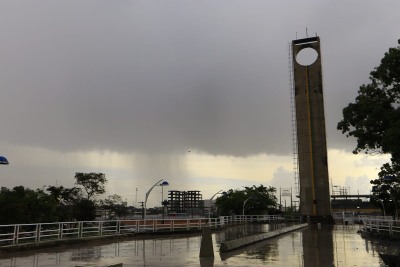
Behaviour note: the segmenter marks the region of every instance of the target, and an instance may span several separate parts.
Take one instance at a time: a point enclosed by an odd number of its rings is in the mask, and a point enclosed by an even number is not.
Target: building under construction
[[[328,166],[326,136],[323,91],[320,40],[319,36],[309,38],[293,40],[291,45],[292,61],[293,94],[295,107],[298,167],[300,190],[300,210],[304,220],[311,222],[332,222],[331,208],[329,186]],[[317,55],[315,61],[309,64],[305,64],[298,62],[297,57],[304,49],[312,49]]]
[[[169,197],[169,201],[168,212],[185,213],[192,213],[192,215],[195,210],[202,210],[203,208],[202,194],[198,191],[182,191],[172,190],[168,193]]]

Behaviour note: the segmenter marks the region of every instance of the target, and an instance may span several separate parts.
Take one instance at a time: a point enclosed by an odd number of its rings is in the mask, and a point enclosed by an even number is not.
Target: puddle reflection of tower
[[[303,219],[308,219],[311,223],[320,222],[332,222],[330,199],[328,169],[326,137],[324,107],[322,76],[320,41],[319,37],[312,37],[292,41],[293,69],[294,89],[296,113],[297,138],[300,188],[300,209]],[[315,61],[303,63],[298,60],[301,53],[307,52],[307,50],[311,50],[315,55]]]
[[[314,224],[314,229],[309,228],[301,232],[302,235],[303,261],[305,267],[316,266],[314,267],[325,266],[342,266],[334,264],[335,255],[334,257],[333,236],[333,231],[329,228],[332,226],[325,226],[325,228],[317,230]],[[335,256],[338,257],[338,255]]]

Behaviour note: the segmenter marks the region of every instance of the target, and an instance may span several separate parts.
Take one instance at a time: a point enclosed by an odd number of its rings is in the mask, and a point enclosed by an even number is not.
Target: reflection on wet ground
[[[336,226],[332,229],[326,228],[319,229],[308,228],[256,243],[252,245],[227,253],[219,254],[219,246],[221,242],[249,235],[270,231],[274,226],[263,224],[251,224],[232,227],[213,234],[214,252],[216,258],[209,260],[200,260],[199,255],[201,240],[201,235],[168,237],[160,236],[149,239],[135,239],[116,242],[89,244],[50,248],[32,251],[13,253],[0,253],[0,266],[10,267],[19,266],[57,266],[61,267],[72,266],[103,266],[122,262],[124,267],[139,266],[200,266],[204,267],[219,266],[290,266],[294,267],[301,266],[311,267],[316,266],[333,266],[337,267],[358,266],[366,267],[385,266],[379,256],[377,252],[399,253],[398,244],[387,241],[378,241],[363,239],[357,232],[359,226]]]

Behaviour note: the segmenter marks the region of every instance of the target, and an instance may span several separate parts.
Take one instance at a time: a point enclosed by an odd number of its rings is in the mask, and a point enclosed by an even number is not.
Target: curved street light
[[[147,200],[150,193],[154,187],[158,185],[162,180],[163,182],[163,179],[162,179],[158,181],[146,192],[145,197],[144,208],[144,212],[143,219],[146,220],[146,216]]]
[[[244,201],[243,205],[242,214],[244,217],[244,210],[246,202],[251,199],[255,199],[257,198],[253,195],[249,197]]]
[[[382,184],[378,186],[373,186],[372,188],[372,192],[384,192],[388,194],[391,199],[391,200],[388,201],[393,201],[393,202],[395,206],[395,219],[397,222],[398,218],[398,212],[397,203],[396,199],[391,192],[391,191],[395,189],[389,184],[387,184],[385,183],[390,183],[396,180],[397,179],[395,176],[391,175],[387,175],[382,178],[382,177],[379,178],[384,184]],[[375,198],[379,201],[380,201],[384,209],[383,200],[381,200],[376,197],[373,198]],[[384,211],[384,217],[385,215],[385,209]]]
[[[219,194],[224,190],[220,190],[212,196],[209,201],[209,205],[208,214],[209,224],[211,224],[211,216],[210,218],[211,211],[212,201],[214,197],[218,194]]]
[[[386,216],[385,207],[383,202],[384,201],[374,196],[372,198],[376,199],[382,206],[383,210],[383,216],[385,217]]]
[[[395,189],[390,185],[386,185],[388,186],[387,191],[387,192],[391,198],[395,206],[395,219],[397,222],[398,218],[398,214],[397,201],[394,195],[390,192]],[[391,182],[392,182],[397,180],[396,176],[392,175],[387,175],[383,177],[383,181],[384,180]]]

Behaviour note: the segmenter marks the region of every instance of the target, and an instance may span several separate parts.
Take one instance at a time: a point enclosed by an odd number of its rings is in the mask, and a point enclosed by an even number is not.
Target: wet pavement
[[[199,266],[203,267],[218,266],[289,266],[293,267],[302,266],[310,267],[317,266],[333,266],[338,267],[357,266],[366,267],[385,266],[377,252],[385,252],[393,254],[399,254],[399,247],[394,243],[364,239],[357,233],[359,226],[345,226],[337,225],[332,229],[315,229],[307,228],[289,233],[226,253],[219,253],[220,242],[271,230],[271,226],[264,224],[248,224],[229,228],[212,234],[214,250],[214,259],[200,261],[199,255],[201,240],[201,235],[158,236],[147,239],[138,239],[133,237],[129,240],[115,242],[107,241],[42,249],[33,251],[6,253],[0,252],[0,267],[29,266],[57,266],[61,267],[80,266],[94,267],[122,263],[124,267],[141,266]]]

